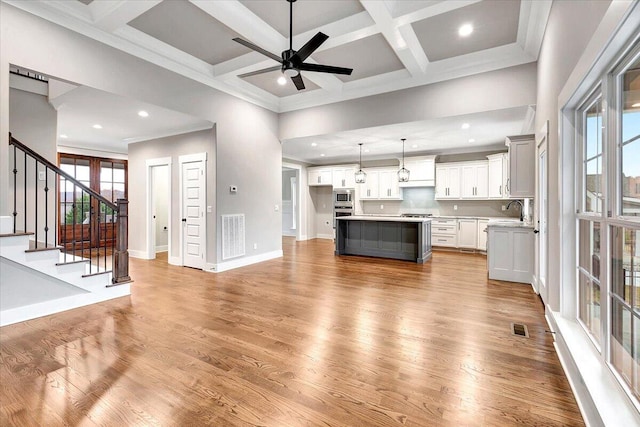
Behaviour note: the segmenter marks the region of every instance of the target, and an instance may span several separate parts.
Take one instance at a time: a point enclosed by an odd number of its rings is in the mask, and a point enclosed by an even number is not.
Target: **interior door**
[[[538,291],[543,301],[546,305],[548,292],[547,283],[548,257],[547,259],[548,243],[548,228],[547,224],[548,218],[548,179],[547,181],[548,171],[546,141],[546,136],[538,148],[538,182],[537,225],[537,261]]]
[[[205,206],[206,200],[205,195],[204,160],[198,160],[196,161],[189,161],[181,163],[182,195],[182,245],[183,265],[189,267],[200,268],[204,268],[205,262],[204,253],[205,255]]]

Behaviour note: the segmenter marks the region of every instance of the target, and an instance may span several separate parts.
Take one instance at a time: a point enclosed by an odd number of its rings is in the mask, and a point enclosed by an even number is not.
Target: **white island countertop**
[[[490,227],[516,228],[524,228],[533,229],[534,227],[532,223],[524,222],[518,220],[498,219],[493,219],[488,222],[487,226]]]
[[[415,223],[430,222],[432,218],[426,217],[422,217],[418,218],[414,217],[387,216],[364,215],[356,215],[352,216],[344,216],[336,218],[339,220],[379,221],[398,222],[406,222]]]

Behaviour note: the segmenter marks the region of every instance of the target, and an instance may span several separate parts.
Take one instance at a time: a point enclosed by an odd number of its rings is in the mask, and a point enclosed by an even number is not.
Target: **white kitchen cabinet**
[[[383,168],[379,169],[366,169],[364,170],[367,175],[365,183],[360,185],[360,200],[402,200],[402,193],[398,185],[397,172],[397,168]]]
[[[432,221],[431,228],[432,246],[447,247],[456,248],[458,245],[457,236],[458,238],[457,219],[453,218],[433,218]]]
[[[337,166],[332,168],[332,180],[334,189],[355,189],[355,174],[356,170],[354,166]]]
[[[431,187],[435,186],[435,156],[422,156],[420,157],[413,157],[405,158],[405,168],[410,171],[409,181],[399,183],[399,187]]]
[[[332,171],[332,167],[311,167],[307,169],[308,173],[308,186],[330,186],[333,184]]]
[[[501,226],[493,226],[489,223],[488,228],[488,238],[487,251],[489,274],[489,279],[526,283],[531,284],[533,279],[534,239],[533,228],[520,226],[507,227]]]
[[[477,245],[476,247],[478,250],[485,251],[487,250],[487,239],[488,229],[487,231],[488,220],[484,219],[478,219],[477,234]]]
[[[461,187],[460,191],[462,199],[486,199],[488,196],[488,161],[480,161],[476,162],[466,162],[461,165]]]
[[[510,198],[533,198],[535,195],[535,135],[520,135],[506,137],[506,144],[509,148],[508,154],[509,160],[509,173],[507,189]]]
[[[476,249],[477,245],[477,241],[478,223],[477,219],[462,218],[457,220],[458,227],[457,234],[457,246],[460,248],[472,249]]]
[[[436,186],[435,199],[460,199],[460,164],[451,164],[443,163],[441,164],[436,164]]]
[[[488,156],[488,198],[493,199],[498,199],[507,198],[508,194],[506,190],[508,182],[507,182],[509,174],[508,165],[508,157],[507,153],[501,153]]]

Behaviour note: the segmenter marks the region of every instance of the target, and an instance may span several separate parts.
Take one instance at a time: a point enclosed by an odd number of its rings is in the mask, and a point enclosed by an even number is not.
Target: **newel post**
[[[112,282],[114,285],[131,281],[129,274],[128,234],[128,200],[124,199],[118,199],[116,203],[117,205],[117,226],[116,247],[114,248],[113,263],[113,275]]]

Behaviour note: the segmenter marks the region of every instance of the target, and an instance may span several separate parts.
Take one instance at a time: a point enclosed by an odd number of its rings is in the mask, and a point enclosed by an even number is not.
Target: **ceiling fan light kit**
[[[401,139],[403,147],[402,154],[402,168],[397,172],[399,182],[408,182],[410,177],[410,171],[405,168],[404,161],[404,151],[406,138]]]
[[[287,0],[290,4],[290,24],[289,49],[282,52],[280,57],[250,42],[240,38],[233,38],[234,41],[247,47],[280,63],[281,65],[270,67],[263,69],[242,74],[238,76],[242,78],[274,71],[280,69],[285,76],[290,77],[298,90],[304,90],[305,86],[300,71],[308,71],[348,75],[350,75],[354,69],[324,65],[307,63],[303,62],[324,43],[329,38],[326,34],[319,32],[297,51],[292,49],[293,7],[293,3],[297,0]]]
[[[366,173],[362,170],[361,161],[362,151],[362,147],[363,143],[359,143],[360,149],[360,154],[359,169],[355,174],[355,182],[359,184],[365,183],[366,181]]]

